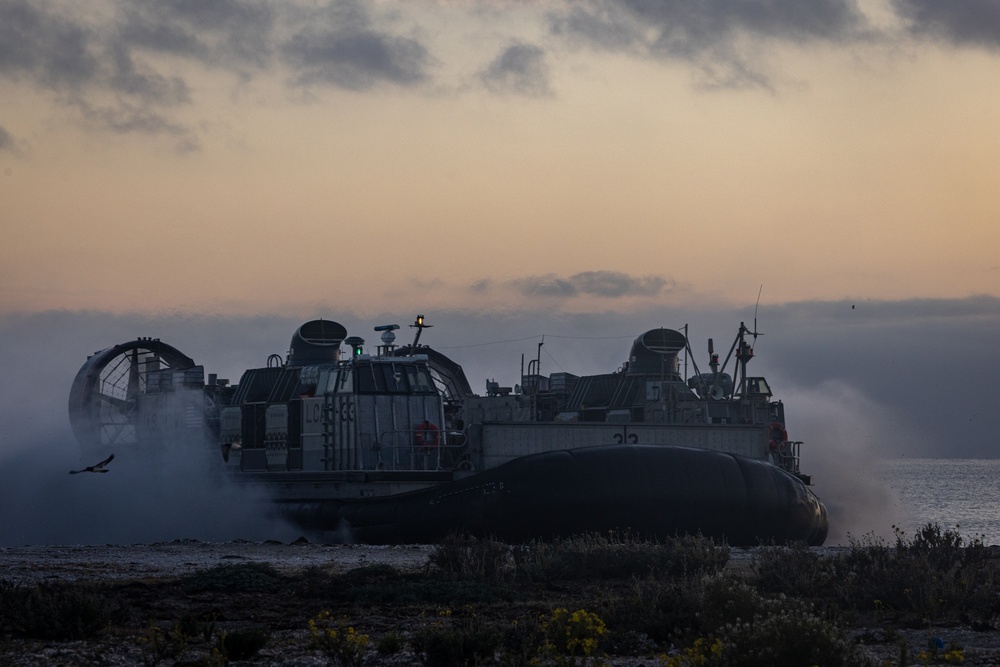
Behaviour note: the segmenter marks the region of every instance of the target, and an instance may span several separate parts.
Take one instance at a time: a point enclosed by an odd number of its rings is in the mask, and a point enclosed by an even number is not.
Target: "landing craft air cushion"
[[[265,366],[245,371],[236,386],[204,372],[204,367],[158,339],[142,338],[97,352],[86,361],[72,384],[69,409],[75,435],[87,454],[123,448],[168,450],[180,442],[202,442],[206,465],[217,467],[242,483],[265,489],[281,512],[304,529],[327,536],[336,533],[362,543],[437,542],[454,531],[515,541],[594,531],[627,531],[650,538],[699,533],[737,545],[798,542],[821,545],[828,531],[827,511],[800,470],[800,442],[787,438],[783,402],[774,400],[766,379],[746,375],[754,351],[743,323],[723,364],[709,339],[709,373],[700,373],[686,335],[673,329],[655,328],[634,339],[627,361],[616,371],[600,375],[540,374],[540,358],[530,362],[513,389],[488,380],[484,396],[474,394],[460,364],[419,341],[428,324],[418,315],[412,344],[395,346],[396,325],[378,325],[382,343],[374,354],[365,351],[364,341],[330,319],[311,320],[295,330],[287,356],[271,355]],[[682,378],[678,358],[683,351],[695,372]],[[724,371],[735,358],[735,378]]]

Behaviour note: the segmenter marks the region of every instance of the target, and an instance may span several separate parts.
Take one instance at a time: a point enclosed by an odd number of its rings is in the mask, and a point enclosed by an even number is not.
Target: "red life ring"
[[[784,442],[788,440],[787,432],[785,429],[783,424],[775,421],[770,424],[770,439],[769,446],[771,450],[778,450]]]
[[[439,430],[437,426],[429,421],[426,421],[416,427],[416,443],[422,450],[427,451],[438,446],[439,442]]]

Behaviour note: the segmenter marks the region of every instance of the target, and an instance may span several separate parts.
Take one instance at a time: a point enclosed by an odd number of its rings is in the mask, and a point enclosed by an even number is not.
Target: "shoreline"
[[[330,567],[346,570],[369,565],[386,564],[404,572],[426,567],[435,545],[364,545],[314,544],[303,540],[287,543],[274,541],[256,542],[241,540],[220,543],[181,539],[147,544],[115,545],[33,545],[0,548],[0,578],[17,583],[35,583],[41,581],[120,580],[182,576],[223,564],[250,563],[268,563],[280,571],[295,571],[315,566]]]

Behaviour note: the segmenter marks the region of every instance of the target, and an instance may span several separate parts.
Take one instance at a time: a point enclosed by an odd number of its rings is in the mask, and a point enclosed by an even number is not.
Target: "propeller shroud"
[[[145,391],[147,373],[160,370],[189,368],[194,366],[193,360],[175,348],[156,339],[140,338],[133,341],[116,345],[97,352],[90,357],[77,374],[71,387],[69,399],[69,413],[72,430],[83,450],[87,452],[103,452],[110,446],[121,445],[127,447],[136,445],[135,427],[137,396]]]

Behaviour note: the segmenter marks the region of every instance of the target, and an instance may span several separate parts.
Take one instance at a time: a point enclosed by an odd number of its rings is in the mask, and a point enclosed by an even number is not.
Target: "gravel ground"
[[[75,546],[32,546],[0,548],[0,577],[18,583],[58,580],[110,580],[183,575],[227,563],[269,563],[281,571],[292,571],[314,566],[339,566],[346,570],[367,565],[386,564],[402,570],[425,567],[434,547],[429,545],[379,546],[361,545],[321,545],[301,541],[292,543],[239,541],[224,543],[209,543],[192,540],[178,540],[170,542],[132,545]]]

